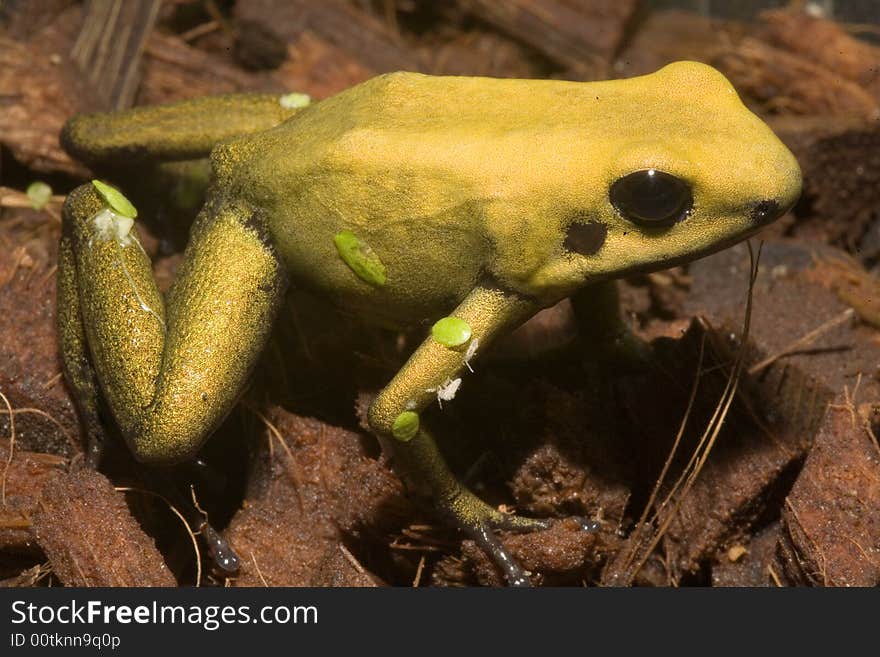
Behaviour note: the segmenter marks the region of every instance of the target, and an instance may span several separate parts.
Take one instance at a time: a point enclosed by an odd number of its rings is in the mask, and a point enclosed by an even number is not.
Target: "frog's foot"
[[[204,522],[199,529],[199,533],[203,539],[210,555],[213,563],[223,576],[233,576],[238,573],[240,566],[240,560],[236,553],[227,540],[208,523]]]
[[[537,519],[501,512],[493,508],[478,498],[464,487],[460,487],[455,495],[440,503],[441,510],[465,533],[490,556],[502,572],[509,586],[531,586],[528,574],[504,546],[493,530],[503,530],[523,533],[548,529],[558,520],[550,519]],[[596,521],[585,518],[574,518],[582,530],[588,532],[597,532],[600,526]]]
[[[473,527],[462,528],[469,535],[482,550],[488,554],[502,572],[508,585],[514,587],[530,587],[531,583],[527,571],[516,561],[494,533],[487,527],[487,523],[483,522]]]
[[[531,585],[527,572],[522,568],[500,541],[494,530],[504,530],[522,532],[528,532],[550,528],[551,521],[544,519],[534,519],[501,512],[493,508],[478,498],[464,487],[459,486],[455,494],[438,503],[441,511],[485,552],[489,555],[502,572],[509,586],[527,587]]]
[[[131,464],[135,473],[145,489],[160,496],[179,512],[180,516],[195,535],[200,536],[203,547],[201,551],[204,560],[208,561],[216,573],[224,577],[234,576],[238,572],[240,565],[240,559],[227,540],[210,522],[207,514],[201,507],[194,491],[198,490],[211,489],[216,482],[211,482],[206,475],[219,476],[210,465],[198,458],[171,467],[156,467],[135,463]]]

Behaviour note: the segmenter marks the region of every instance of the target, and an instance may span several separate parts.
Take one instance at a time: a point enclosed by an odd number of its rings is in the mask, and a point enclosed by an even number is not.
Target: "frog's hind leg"
[[[67,152],[78,159],[99,169],[108,165],[128,166],[169,161],[195,160],[207,157],[215,144],[228,138],[263,131],[280,123],[298,111],[301,104],[285,102],[288,97],[277,94],[230,94],[198,98],[165,105],[139,107],[119,112],[76,115],[66,123],[61,133],[61,143]]]
[[[139,107],[120,112],[76,115],[66,123],[61,133],[61,142],[67,152],[90,166],[95,173],[125,187],[137,202],[157,224],[167,248],[185,246],[193,218],[204,200],[212,176],[208,157],[215,145],[224,140],[269,129],[295,114],[309,100],[305,95],[253,94],[230,94],[189,100],[166,105]]]
[[[88,434],[88,463],[96,466],[103,436],[98,411],[106,405],[135,457],[141,462],[159,465],[190,460],[235,403],[266,340],[286,288],[285,272],[268,238],[260,215],[237,203],[206,206],[197,221],[178,276],[165,304],[153,278],[150,261],[141,247],[130,220],[116,214],[89,183],[71,192],[63,208],[63,234],[60,246],[58,282],[58,321],[64,370]],[[217,564],[227,572],[234,570],[238,560],[223,539],[190,508],[190,520],[195,520]]]
[[[453,317],[463,321],[471,335],[464,342],[450,346],[431,336],[424,341],[392,380],[381,392],[370,407],[368,418],[371,429],[392,444],[394,454],[413,480],[427,485],[438,507],[483,548],[496,562],[510,585],[528,585],[529,581],[525,573],[492,533],[493,528],[529,531],[549,527],[550,520],[528,518],[502,513],[485,503],[460,483],[448,468],[431,433],[419,415],[436,401],[436,390],[456,379],[463,371],[476,350],[486,348],[495,336],[512,329],[537,311],[537,306],[523,298],[494,289],[478,287],[474,289],[453,313]]]
[[[57,322],[62,355],[62,366],[65,378],[73,394],[82,427],[86,435],[86,463],[93,468],[98,466],[103,451],[104,437],[99,410],[100,402],[98,381],[92,365],[81,315],[77,288],[75,254],[70,230],[65,230],[59,245],[57,287]]]
[[[156,286],[149,261],[128,222],[117,221],[92,185],[83,185],[70,194],[63,209],[64,231],[60,269],[59,319],[64,363],[78,397],[91,397],[95,382],[82,374],[84,357],[92,364],[105,401],[135,457],[144,463],[167,464],[191,458],[235,403],[266,340],[286,288],[285,271],[267,237],[261,216],[238,203],[208,204],[198,218],[178,276],[165,303]]]

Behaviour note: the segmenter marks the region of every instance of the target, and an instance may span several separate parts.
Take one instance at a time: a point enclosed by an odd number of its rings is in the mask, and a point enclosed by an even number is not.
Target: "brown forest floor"
[[[681,268],[625,281],[624,304],[636,330],[654,343],[656,367],[602,378],[583,357],[566,302],[539,315],[480,365],[454,402],[435,414],[444,449],[455,470],[485,499],[521,513],[562,518],[551,530],[502,538],[537,583],[551,585],[875,585],[880,583],[880,281],[880,49],[852,37],[842,25],[790,11],[767,12],[754,24],[713,21],[687,13],[638,11],[636,0],[565,2],[458,0],[450,3],[324,1],[162,2],[155,29],[145,34],[139,77],[117,87],[82,74],[68,56],[85,23],[79,2],[53,0],[42,3],[9,3],[0,15],[0,539],[0,581],[9,585],[437,585],[500,585],[499,574],[479,549],[443,524],[426,501],[407,491],[374,439],[359,426],[358,411],[419,335],[389,336],[344,323],[322,332],[312,320],[315,309],[290,307],[246,396],[204,451],[205,472],[171,470],[162,480],[136,466],[122,447],[111,446],[98,473],[82,467],[82,441],[74,409],[60,372],[54,323],[55,270],[61,196],[90,175],[58,146],[57,134],[66,117],[129,97],[138,105],[238,90],[302,91],[320,99],[380,72],[403,69],[433,73],[595,79],[643,74],[677,59],[697,59],[717,66],[795,152],[805,173],[805,195],[792,212],[766,231],[742,378],[722,429],[701,444],[740,350],[750,258],[744,245]],[[242,559],[237,576],[222,575],[157,493],[187,502],[192,482],[199,502]],[[173,277],[180,240],[158,240],[156,225],[145,239],[164,286]],[[35,210],[22,190],[39,178],[57,191],[45,207]],[[675,459],[651,495],[696,390]],[[598,533],[583,533],[569,516],[589,516],[602,521]],[[133,13],[151,4],[132,1]]]

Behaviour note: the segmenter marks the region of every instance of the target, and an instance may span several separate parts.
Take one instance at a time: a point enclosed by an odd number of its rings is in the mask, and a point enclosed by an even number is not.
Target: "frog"
[[[137,238],[136,210],[117,189],[97,180],[74,189],[64,204],[58,268],[58,325],[64,371],[94,445],[100,443],[99,406],[104,403],[136,460],[159,467],[192,459],[240,398],[291,286],[377,326],[416,328],[424,337],[369,405],[365,421],[411,478],[425,487],[439,511],[489,553],[510,585],[529,585],[529,576],[498,539],[498,530],[531,531],[549,527],[552,520],[502,512],[465,487],[445,462],[430,424],[439,398],[450,402],[474,364],[496,342],[540,311],[569,297],[592,354],[606,354],[637,341],[620,313],[616,280],[686,263],[749,238],[792,208],[803,185],[797,160],[766,123],[746,107],[725,75],[705,64],[682,60],[640,77],[590,82],[430,75],[405,71],[380,75],[318,102],[302,103],[274,94],[230,94],[117,112],[78,115],[66,122],[61,139],[68,152],[89,164],[152,164],[210,158],[210,186],[192,229],[176,279],[165,297],[157,289],[150,260]]]

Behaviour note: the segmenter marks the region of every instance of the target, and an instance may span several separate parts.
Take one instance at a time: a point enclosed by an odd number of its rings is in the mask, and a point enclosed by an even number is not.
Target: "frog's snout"
[[[763,200],[756,203],[751,209],[749,213],[749,217],[753,224],[759,226],[771,223],[781,216],[784,212],[777,201],[772,200]]]

